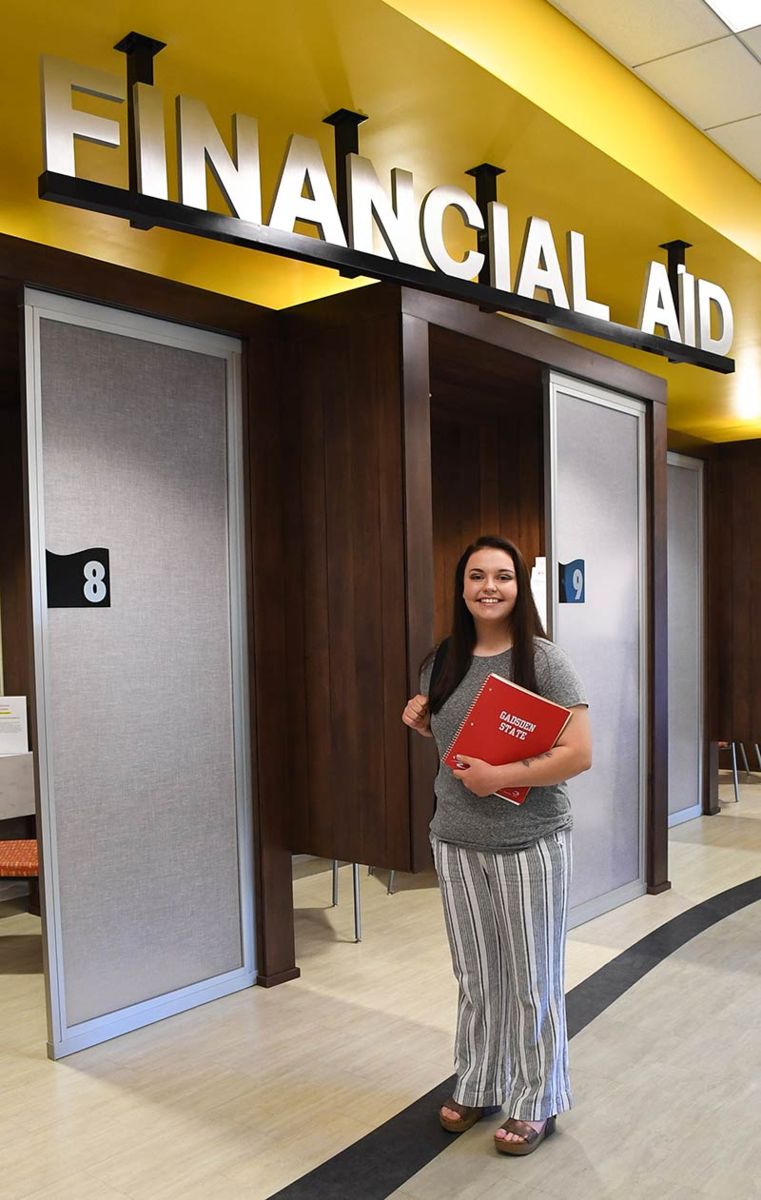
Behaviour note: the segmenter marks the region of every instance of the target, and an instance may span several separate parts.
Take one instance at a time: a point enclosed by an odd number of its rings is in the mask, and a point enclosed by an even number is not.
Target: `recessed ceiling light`
[[[761,25],[761,0],[705,0],[710,8],[735,32],[743,31]]]

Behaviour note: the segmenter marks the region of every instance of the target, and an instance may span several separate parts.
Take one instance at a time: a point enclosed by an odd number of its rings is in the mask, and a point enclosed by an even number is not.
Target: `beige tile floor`
[[[300,980],[270,991],[252,989],[54,1063],[47,1061],[38,922],[22,912],[0,918],[0,1198],[9,1200],[262,1200],[398,1112],[450,1073],[455,993],[433,878],[401,876],[397,895],[385,895],[385,875],[362,876],[364,941],[353,945],[350,870],[342,869],[340,907],[331,910],[329,873],[306,874],[295,882]],[[753,908],[723,922],[672,956],[572,1041],[577,1107],[563,1119],[561,1132],[531,1160],[506,1161],[490,1152],[487,1122],[483,1122],[395,1193],[412,1200],[454,1197],[614,1197],[618,1199],[761,1196],[761,1181],[746,1116],[758,1110],[761,996]],[[671,892],[643,898],[571,932],[567,949],[570,987],[652,929],[712,894],[761,873],[761,781],[744,785],[741,804],[673,829],[671,843]]]

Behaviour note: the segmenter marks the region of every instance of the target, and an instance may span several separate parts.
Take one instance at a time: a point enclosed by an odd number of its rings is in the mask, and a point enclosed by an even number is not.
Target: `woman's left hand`
[[[454,776],[459,779],[469,791],[480,797],[486,796],[497,790],[499,785],[494,778],[499,769],[482,760],[458,754],[457,759],[463,765],[461,769],[452,768]]]

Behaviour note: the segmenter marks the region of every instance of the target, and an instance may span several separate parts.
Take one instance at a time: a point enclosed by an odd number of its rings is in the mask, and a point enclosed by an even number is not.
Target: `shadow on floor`
[[[341,936],[332,925],[327,914],[331,910],[327,908],[294,908],[294,930],[298,951],[297,958],[302,959],[318,955],[327,943],[353,942],[351,936]]]
[[[40,934],[10,934],[0,936],[0,975],[11,975],[42,974],[43,970],[42,939]]]

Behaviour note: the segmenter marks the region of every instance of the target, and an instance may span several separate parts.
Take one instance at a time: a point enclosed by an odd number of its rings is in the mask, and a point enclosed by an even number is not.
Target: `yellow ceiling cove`
[[[173,127],[174,99],[179,94],[204,101],[228,147],[234,111],[258,119],[265,220],[290,134],[317,138],[332,176],[333,132],[321,119],[342,106],[369,115],[360,129],[360,148],[386,182],[393,166],[412,172],[417,197],[444,182],[472,190],[466,170],[486,160],[505,169],[497,196],[510,210],[512,260],[518,262],[522,230],[531,215],[549,220],[559,240],[568,229],[585,234],[588,294],[610,306],[612,320],[637,326],[639,300],[650,259],[664,257],[657,244],[678,238],[693,243],[686,262],[691,273],[717,282],[729,293],[735,311],[737,375],[726,377],[596,341],[593,348],[663,375],[669,383],[669,420],[672,427],[712,441],[761,435],[761,414],[754,409],[760,366],[761,223],[740,219],[759,185],[547,4],[518,0],[494,4],[476,0],[461,11],[487,41],[490,20],[495,55],[508,33],[515,38],[513,74],[507,81],[469,45],[459,45],[454,5],[412,0],[296,0],[283,7],[232,0],[217,13],[176,0],[95,5],[89,0],[72,0],[65,6],[9,0],[4,7],[4,32],[14,52],[6,57],[0,118],[0,231],[279,309],[363,283],[322,268],[156,228],[141,232],[122,220],[38,200],[37,179],[43,167],[38,61],[43,53],[123,76],[126,58],[111,47],[131,29],[168,43],[154,61],[155,82],[164,95],[171,200],[176,198],[176,149]],[[83,177],[127,187],[125,106],[77,94],[76,107],[121,121],[121,148],[77,143],[76,172]],[[679,161],[661,164],[661,176],[648,167],[661,131],[676,124],[690,133],[668,143]],[[475,238],[456,221],[445,232],[454,253],[464,254]],[[715,215],[723,169],[736,184],[723,222]],[[616,126],[619,142],[636,143],[637,154],[611,150]],[[226,212],[224,200],[210,179],[210,207]],[[632,107],[625,76],[644,94]],[[591,96],[597,92],[597,130]]]
[[[757,258],[761,260],[761,184],[590,37],[545,0],[438,0],[385,0],[391,6],[473,60],[569,128]]]

